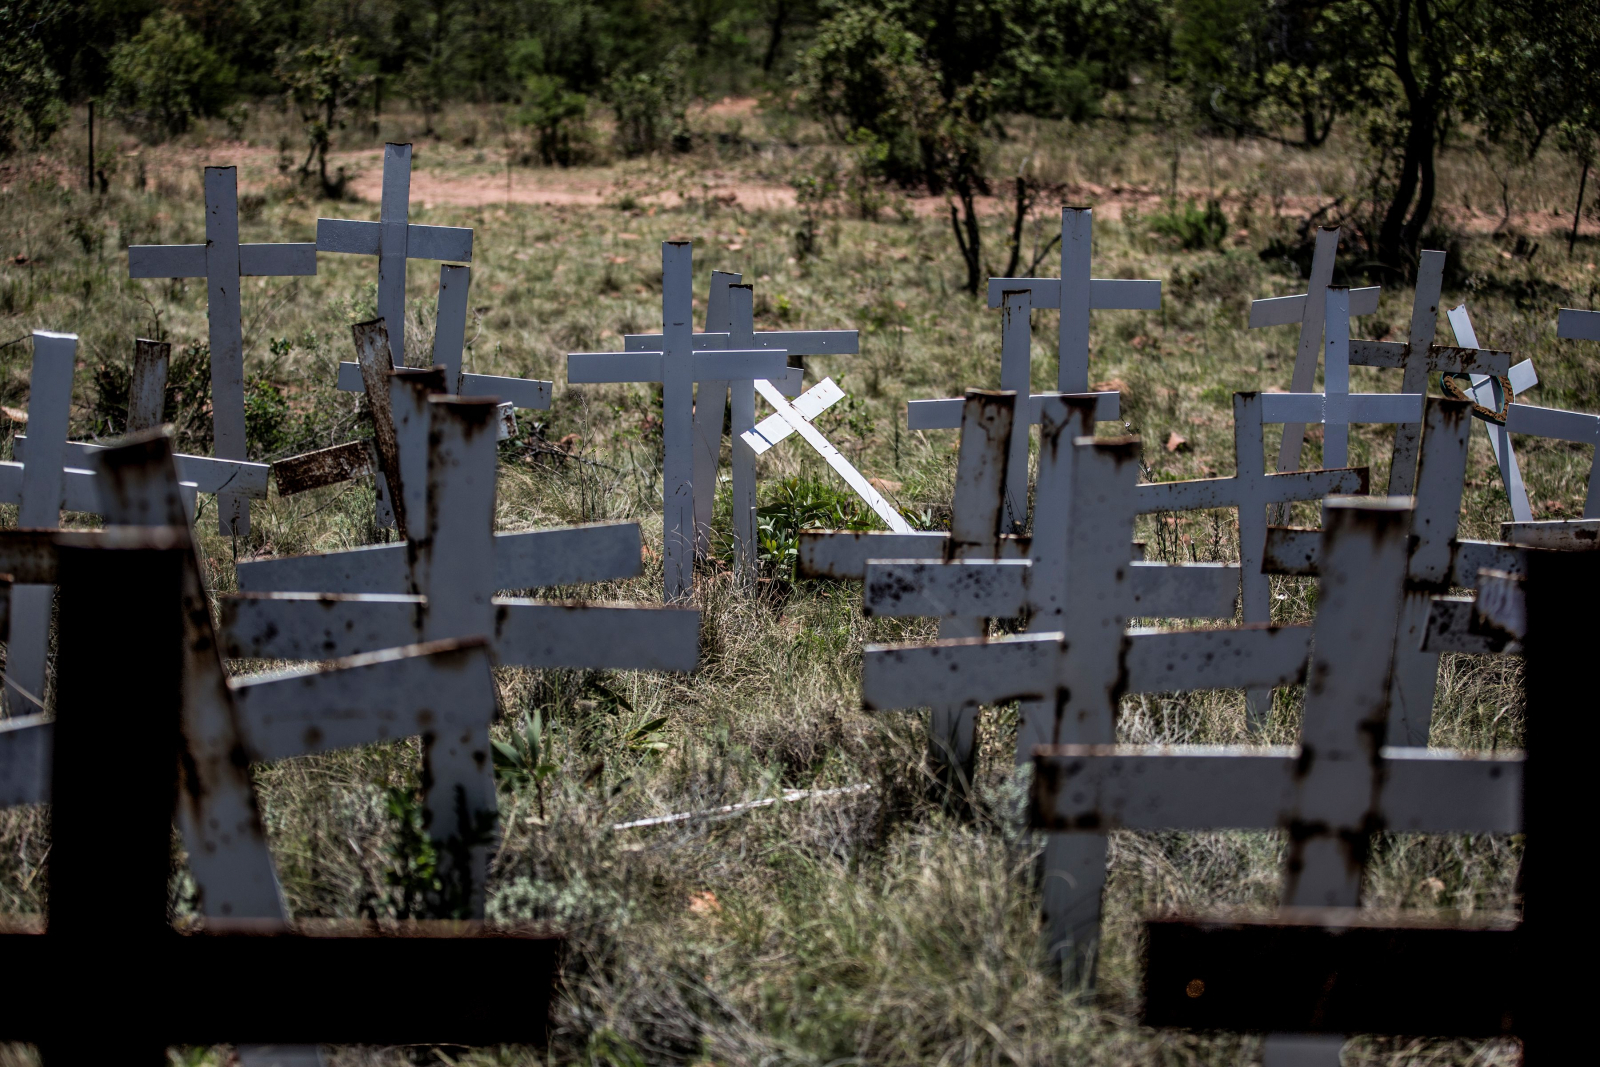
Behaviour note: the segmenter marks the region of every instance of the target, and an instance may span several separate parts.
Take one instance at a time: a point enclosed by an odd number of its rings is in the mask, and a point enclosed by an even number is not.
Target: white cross
[[[494,597],[506,555],[493,536],[496,457],[496,401],[432,396],[424,401],[428,416],[427,530],[405,547],[405,557],[386,552],[390,564],[411,560],[407,593],[250,593],[224,598],[222,605],[222,644],[232,657],[304,660],[361,654],[428,641],[486,635],[494,661],[501,665],[690,671],[697,662],[699,612],[689,608],[547,602]],[[434,770],[435,787],[425,800],[437,826],[472,827],[494,814],[494,791],[488,750],[487,719],[473,733],[469,749]],[[339,557],[359,570],[372,566],[370,550],[317,557],[318,568]],[[583,556],[581,532],[568,543],[569,556]],[[474,852],[474,870],[480,872],[487,853]],[[637,569],[637,527],[633,531],[634,565]]]
[[[1368,473],[1364,467],[1266,474],[1264,455],[1264,401],[1274,394],[1234,393],[1235,476],[1138,485],[1136,493],[1139,514],[1230,507],[1237,509],[1241,614],[1243,622],[1265,624],[1271,621],[1270,579],[1261,571],[1267,534],[1268,508],[1300,500],[1319,500],[1331,494],[1365,493]],[[1271,709],[1271,690],[1247,691],[1247,718],[1253,726],[1264,726]]]
[[[203,915],[226,919],[280,919],[287,918],[247,764],[422,734],[434,737],[474,718],[492,719],[495,694],[487,649],[480,643],[459,642],[407,649],[319,668],[245,680],[229,679],[219,655],[202,570],[191,546],[184,574],[184,739],[191,759],[184,763],[177,820],[185,841]],[[115,525],[184,527],[193,505],[181,486],[165,434],[145,434],[95,455],[108,521]],[[0,724],[0,806],[48,802],[53,723],[36,716]],[[322,1061],[316,1047],[243,1045],[239,1050],[245,1064],[314,1066]],[[424,767],[433,764],[433,752],[450,741],[424,743]]]
[[[467,373],[462,370],[471,270],[469,265],[442,264],[440,274],[440,288],[431,363],[445,369],[445,394],[470,396],[496,396],[514,409],[546,410],[551,406],[553,383],[545,380]],[[341,391],[362,392],[365,388],[360,362],[341,361],[336,385]],[[394,367],[404,366],[396,361]]]
[[[1351,292],[1348,288],[1328,286],[1324,290],[1326,302],[1326,351],[1324,367],[1324,390],[1321,394],[1298,389],[1291,393],[1268,393],[1263,395],[1263,419],[1268,422],[1284,422],[1287,428],[1312,423],[1324,423],[1323,469],[1340,468],[1348,464],[1348,430],[1351,423],[1398,423],[1422,421],[1422,396],[1418,394],[1353,394],[1349,392],[1349,333]],[[1280,453],[1280,470],[1298,467],[1298,451],[1295,463],[1284,469]]]
[[[659,350],[568,354],[568,383],[662,382],[663,388],[663,464],[665,596],[670,601],[688,596],[693,590],[694,528],[694,480],[693,383],[780,378],[787,376],[787,350],[776,348],[730,349],[725,342],[714,348],[696,348],[692,330],[692,244],[687,241],[663,242],[663,329]]]
[[[693,472],[697,554],[707,554],[720,455],[723,403],[732,402],[732,486],[735,554],[740,574],[753,576],[756,539],[756,488],[754,455],[739,447],[739,439],[754,427],[756,378],[700,382],[697,387],[693,421],[695,446]],[[740,284],[741,274],[713,270],[708,297],[705,332],[692,335],[696,349],[782,349],[788,356],[852,354],[859,353],[859,332],[852,330],[758,331],[754,328],[752,287]],[[767,381],[784,397],[797,397],[803,384],[803,367],[792,367]],[[808,420],[844,396],[835,385],[816,394],[805,406]],[[661,347],[661,333],[624,335],[625,351],[652,351]]]
[[[467,262],[472,259],[473,232],[471,228],[433,226],[408,223],[412,144],[387,143],[385,147],[379,222],[318,218],[316,251],[372,255],[378,256],[377,316],[388,324],[393,367],[405,367],[405,317],[407,262],[409,258]]]
[[[1309,393],[1314,385],[1318,355],[1324,332],[1326,291],[1331,282],[1339,240],[1339,226],[1319,228],[1316,235],[1311,272],[1306,293],[1251,301],[1248,327],[1258,328],[1299,323],[1300,329],[1291,387],[1293,393]],[[1279,472],[1298,470],[1305,427],[1303,423],[1287,423],[1284,428],[1277,468]],[[1377,311],[1379,287],[1351,290],[1350,297],[1350,314],[1359,316]]]
[[[1525,564],[1523,553],[1512,545],[1456,538],[1471,423],[1468,402],[1427,398],[1403,600],[1395,644],[1389,727],[1389,743],[1422,746],[1428,743],[1439,663],[1438,650],[1425,647],[1432,600],[1440,590],[1455,587],[1475,588],[1483,570],[1522,574]],[[1321,530],[1274,527],[1268,531],[1262,567],[1264,573],[1309,576],[1318,575],[1323,542]]]
[[[1028,398],[1026,417],[1017,419],[1012,428],[1007,469],[1010,474],[1005,488],[1006,526],[1012,532],[1020,532],[1027,524],[1029,426],[1040,422],[1041,405],[1049,398],[1062,395],[1094,397],[1097,401],[1096,418],[1102,421],[1113,421],[1120,417],[1120,396],[1117,392],[1031,394],[1031,316],[1033,291],[1025,288],[1003,290],[1001,294],[1002,328],[1001,361],[1001,389]],[[907,426],[912,430],[957,428],[961,425],[962,399],[910,400],[907,407]],[[1156,294],[1159,303],[1159,282]]]
[[[29,435],[17,435],[13,441],[14,462],[0,463],[0,501],[19,506],[18,527],[54,528],[60,525],[60,510],[101,513],[102,501],[94,470],[94,458],[105,446],[67,441],[77,335],[34,332],[29,401]],[[23,584],[13,590],[10,640],[7,646],[6,705],[17,710],[21,694],[44,700],[47,676],[47,656],[54,591],[49,585]],[[216,494],[225,488],[243,497],[264,498],[267,494],[267,465],[179,454],[176,458],[191,515],[197,490]]]
[[[130,278],[173,278],[206,277],[208,290],[208,337],[211,371],[214,447],[217,457],[238,460],[247,459],[244,401],[241,278],[248,276],[315,276],[317,245],[309,243],[275,244],[240,244],[235,167],[206,167],[204,174],[206,213],[206,240],[205,244],[128,247]],[[219,532],[243,536],[249,530],[249,506],[245,495],[229,491],[220,495],[218,503]]]
[[[1282,901],[1285,906],[1358,907],[1369,834],[1379,829],[1405,833],[1516,833],[1522,829],[1522,761],[1380,747],[1388,710],[1388,679],[1411,521],[1402,499],[1337,498],[1329,501],[1313,654],[1298,745],[1292,748],[1145,747],[1077,744],[1039,751],[1035,761],[1034,825],[1058,832],[1089,831],[1097,841],[1109,830],[1281,829],[1290,831]],[[1339,1039],[1317,1042],[1269,1037],[1268,1063],[1294,1048],[1297,1063],[1338,1063]]]
[[[1062,208],[1061,278],[990,278],[987,301],[991,308],[1000,308],[1005,291],[1030,290],[1032,308],[1061,308],[1058,348],[1058,390],[1063,393],[1081,394],[1089,391],[1088,374],[1090,311],[1104,309],[1160,310],[1161,281],[1091,278],[1092,208]]]
[[[1051,595],[1060,606],[1050,620],[1058,629],[995,639],[944,640],[928,645],[868,646],[863,656],[863,702],[869,709],[994,703],[1022,700],[1017,745],[1019,761],[1041,743],[1114,743],[1115,710],[1122,693],[1215,688],[1264,688],[1303,681],[1309,638],[1306,627],[1252,627],[1180,633],[1150,630],[1124,635],[1126,621],[1136,613],[1127,547],[1136,513],[1137,441],[1097,441],[1084,437],[1065,447],[1042,452],[1041,486],[1071,486],[1066,515],[1050,515],[1049,522],[1065,524],[1066,559],[1034,595]],[[1047,846],[1045,904],[1051,955],[1072,960],[1070,968],[1086,978],[1091,971],[1105,861],[1105,838],[1055,839]],[[1046,518],[1045,503],[1054,493],[1040,497],[1041,519]]]
[[[1485,427],[1493,454],[1501,473],[1514,521],[1519,522],[1532,522],[1531,508],[1519,466],[1509,434],[1513,431],[1502,421],[1485,420]],[[1497,413],[1507,404],[1506,385],[1512,397],[1534,387],[1538,380],[1531,360],[1525,360],[1509,368],[1504,381],[1487,374],[1470,374],[1470,387],[1462,391],[1489,413]],[[1448,318],[1459,346],[1468,349],[1479,349],[1477,338],[1467,310],[1464,304],[1448,311]]]

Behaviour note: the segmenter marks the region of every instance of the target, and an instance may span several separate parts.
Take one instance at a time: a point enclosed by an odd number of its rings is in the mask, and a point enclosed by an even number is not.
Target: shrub
[[[1169,204],[1167,211],[1150,216],[1146,221],[1152,232],[1170,238],[1181,248],[1187,250],[1218,249],[1228,236],[1230,224],[1227,215],[1217,201],[1209,200],[1202,211],[1193,201],[1187,201],[1180,207],[1174,202]]]
[[[0,50],[0,113],[0,154],[8,153],[17,147],[18,135],[25,144],[35,148],[47,141],[64,121],[66,109],[58,98],[59,78],[51,67],[44,47],[40,41],[42,27],[56,15],[60,8],[36,2],[0,3],[0,40],[6,43]]]
[[[767,486],[766,498],[758,507],[758,559],[762,567],[781,577],[792,578],[798,551],[798,536],[802,529],[868,529],[876,525],[876,517],[864,512],[855,496],[828,485],[799,478],[789,478]]]
[[[532,74],[524,79],[524,106],[519,114],[519,121],[534,132],[535,150],[544,164],[565,167],[585,161],[589,155],[591,134],[588,122],[589,98],[584,94],[567,90],[563,79],[541,74]]]
[[[182,16],[170,11],[161,11],[146,17],[137,36],[113,49],[110,64],[110,95],[123,117],[157,139],[184,133],[197,117],[217,114],[230,102],[235,73],[188,25]]]

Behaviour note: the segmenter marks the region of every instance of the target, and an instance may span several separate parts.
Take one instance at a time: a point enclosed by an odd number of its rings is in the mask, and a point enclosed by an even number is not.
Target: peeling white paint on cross
[[[660,382],[663,386],[663,465],[665,597],[671,601],[692,595],[695,550],[693,392],[695,383],[781,378],[787,376],[787,350],[779,348],[733,349],[725,341],[713,347],[697,347],[692,329],[692,243],[687,241],[669,241],[662,244],[663,280],[663,327],[659,349],[601,353],[568,353],[568,379],[570,383]]]
[[[328,554],[309,561],[273,561],[308,572],[326,574],[342,566],[365,586],[386,586],[385,576],[398,570],[406,577],[406,592],[336,593],[319,592],[249,593],[224,598],[222,605],[222,646],[233,657],[313,660],[373,652],[428,641],[484,636],[495,663],[510,666],[690,671],[697,664],[699,612],[693,609],[530,601],[495,597],[507,571],[509,539],[493,536],[496,456],[493,399],[426,398],[429,416],[425,529],[406,545]],[[495,800],[486,719],[472,728],[468,747],[436,767],[425,803],[435,838],[483,841],[476,828],[494,816]],[[567,538],[541,538],[544,548],[565,552],[545,570],[571,580],[586,580],[595,570],[608,575],[616,570],[610,546],[603,543],[599,568],[585,567],[584,529]],[[472,846],[473,877],[480,880],[489,845]],[[639,566],[637,526],[631,526],[632,566]]]
[[[1036,745],[1056,743],[1113,744],[1119,699],[1127,693],[1219,688],[1261,688],[1303,681],[1310,634],[1305,627],[1260,627],[1182,632],[1124,629],[1135,612],[1131,566],[1125,559],[1136,512],[1137,442],[1078,439],[1067,449],[1060,449],[1040,475],[1071,486],[1065,563],[1046,587],[1065,608],[1052,616],[1056,629],[993,639],[944,640],[924,645],[868,646],[863,657],[863,702],[874,709],[1023,701],[1016,746],[1019,762],[1028,758]],[[1104,836],[1051,839],[1046,848],[1044,896],[1048,948],[1077,978],[1092,978],[1106,856]]]
[[[1273,394],[1234,393],[1235,476],[1229,477],[1143,484],[1135,489],[1138,513],[1228,508],[1236,508],[1239,539],[1241,617],[1246,624],[1263,624],[1271,622],[1270,580],[1262,570],[1269,509],[1294,501],[1319,500],[1331,494],[1366,493],[1369,484],[1366,467],[1266,473],[1264,453],[1264,401]],[[1247,692],[1247,718],[1253,726],[1265,725],[1271,709],[1271,690],[1254,689]]]
[[[1120,396],[1117,392],[1031,394],[1031,331],[1032,289],[1006,289],[1001,294],[1002,332],[1001,357],[1001,389],[1027,398],[1026,408],[1013,423],[1009,444],[1008,477],[1005,488],[1006,528],[1012,532],[1021,532],[1027,525],[1029,427],[1041,422],[1042,405],[1050,398],[1061,396],[1084,396],[1096,399],[1095,420],[1114,421],[1120,417]],[[912,430],[960,428],[964,401],[956,399],[910,400],[907,406],[907,426]]]
[[[1314,649],[1298,746],[1252,749],[1206,746],[1128,746],[1076,744],[1042,749],[1036,754],[1032,817],[1038,828],[1100,840],[1108,830],[1148,831],[1241,829],[1290,831],[1282,903],[1290,907],[1357,907],[1372,832],[1517,834],[1522,828],[1523,759],[1380,747],[1390,706],[1388,681],[1411,519],[1404,498],[1337,498],[1328,502]],[[1268,1037],[1266,1063],[1338,1064],[1340,1038]]]
[[[1422,421],[1423,395],[1406,393],[1353,394],[1349,392],[1351,289],[1327,285],[1323,291],[1326,299],[1325,318],[1326,347],[1323,393],[1298,390],[1290,393],[1267,393],[1262,395],[1264,421],[1285,423],[1286,443],[1289,430],[1311,422],[1324,424],[1323,469],[1342,468],[1348,464],[1348,427],[1354,423],[1401,423]],[[1294,470],[1298,465],[1298,447],[1296,443],[1293,464],[1285,469],[1282,462],[1285,453],[1280,453],[1280,470]]]
[[[29,401],[29,434],[13,438],[14,461],[0,463],[0,501],[19,506],[19,527],[42,529],[59,527],[61,510],[102,514],[101,485],[95,473],[95,458],[106,446],[67,441],[77,335],[34,332]],[[22,584],[13,589],[10,638],[7,645],[6,706],[16,709],[19,695],[30,705],[46,697],[47,656],[54,592],[49,585]],[[189,515],[193,514],[196,491],[218,493],[226,490],[246,498],[266,498],[268,467],[262,464],[178,454],[175,458]]]
[[[1063,393],[1080,394],[1089,392],[1088,375],[1090,316],[1091,310],[1160,310],[1161,281],[1091,278],[1093,209],[1068,207],[1062,208],[1061,269],[1060,278],[989,278],[988,303],[991,308],[1001,308],[1005,292],[1026,290],[1031,292],[1031,308],[1061,308],[1058,345],[1058,390]]]
[[[308,243],[272,244],[240,244],[239,237],[236,167],[205,167],[204,175],[206,218],[205,244],[128,247],[130,278],[207,278],[208,337],[211,378],[214,447],[217,457],[238,460],[247,459],[244,399],[241,278],[248,276],[309,276],[317,273],[316,253],[319,245]],[[249,531],[249,504],[243,493],[221,493],[218,503],[219,532],[241,536]]]

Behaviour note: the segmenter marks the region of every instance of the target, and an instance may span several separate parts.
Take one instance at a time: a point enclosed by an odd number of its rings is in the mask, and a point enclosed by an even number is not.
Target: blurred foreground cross
[[[252,745],[239,735],[230,698],[251,684],[289,699],[299,708],[348,704],[355,688],[380,693],[383,669],[343,664],[298,675],[284,694],[283,678],[233,685],[222,676],[214,640],[196,640],[193,618],[207,614],[187,528],[145,525],[90,534],[10,535],[0,538],[0,555],[11,570],[54,581],[61,590],[59,681],[55,721],[7,722],[0,728],[0,797],[11,802],[51,802],[51,856],[45,932],[0,932],[0,954],[35,977],[0,1016],[0,1040],[36,1042],[46,1064],[162,1063],[167,1045],[451,1042],[469,1044],[540,1041],[559,943],[547,938],[488,936],[469,924],[417,924],[385,929],[355,925],[291,932],[285,923],[247,773]],[[476,983],[447,983],[422,1014],[372,974],[484,973],[487,967],[512,968],[530,978],[499,994]],[[207,920],[181,936],[168,922],[173,817],[182,825]],[[437,670],[458,689],[462,671],[479,674],[492,693],[486,658],[465,643],[391,657]],[[59,1008],[67,992],[94,1007],[96,1027]],[[141,607],[136,627],[103,609],[108,600]],[[20,771],[34,770],[33,796],[24,796]],[[117,871],[117,893],[105,893],[105,871]],[[209,678],[194,673],[201,658],[214,665]],[[116,833],[106,833],[106,812],[115,809]],[[151,980],[171,976],[204,976],[204,981]]]

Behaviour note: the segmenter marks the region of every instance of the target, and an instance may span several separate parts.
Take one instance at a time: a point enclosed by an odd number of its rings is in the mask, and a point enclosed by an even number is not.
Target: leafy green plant
[[[549,759],[542,710],[535,709],[529,714],[524,714],[518,726],[510,731],[511,742],[492,741],[494,770],[498,781],[513,788],[529,785],[535,787],[540,819],[545,818],[543,791],[543,782],[558,770],[558,765]]]
[[[184,133],[197,117],[219,114],[232,95],[235,77],[232,68],[210,49],[179,13],[164,9],[145,18],[137,35],[113,49],[110,62],[110,95],[125,120],[143,129],[150,138],[159,139]]]
[[[7,43],[0,50],[0,85],[6,88],[0,95],[0,155],[16,148],[17,134],[30,146],[39,146],[46,142],[65,120],[66,108],[59,98],[60,79],[51,66],[43,40],[54,22],[66,13],[66,6],[57,0],[11,0],[0,4],[0,39]]]
[[[764,568],[779,576],[792,578],[797,557],[799,532],[805,529],[869,529],[874,525],[873,518],[866,514],[854,496],[829,485],[798,478],[789,478],[770,485],[758,510],[758,560]]]
[[[1144,220],[1150,231],[1173,240],[1181,248],[1187,250],[1218,249],[1229,234],[1230,222],[1225,212],[1216,200],[1209,200],[1202,210],[1193,200],[1184,203],[1181,207],[1174,202],[1169,204],[1167,210],[1150,216]]]
[[[298,169],[301,181],[309,179],[311,163],[316,160],[322,193],[326,197],[336,199],[343,195],[345,176],[342,168],[336,179],[330,180],[327,171],[327,156],[333,131],[344,127],[347,113],[357,96],[371,84],[372,78],[358,71],[355,58],[357,42],[352,38],[334,38],[326,42],[295,49],[284,46],[277,51],[275,74],[299,113],[308,143],[308,154]]]
[[[519,122],[533,131],[536,153],[545,165],[566,167],[585,161],[590,153],[591,130],[588,123],[589,99],[587,95],[568,90],[563,79],[542,74],[533,74],[524,79],[524,105],[518,115]]]
[[[385,851],[388,860],[384,874],[386,890],[381,896],[371,895],[362,903],[362,911],[370,916],[385,915],[399,919],[467,919],[472,917],[471,850],[494,841],[494,818],[486,813],[476,825],[461,828],[441,841],[429,834],[420,790],[409,787],[387,787],[384,792],[384,807],[395,823],[395,833]]]
[[[628,157],[651,154],[669,145],[676,150],[685,151],[692,144],[686,122],[687,88],[682,71],[674,55],[670,56],[654,69],[615,74],[606,84],[606,98],[615,111],[617,147]]]

